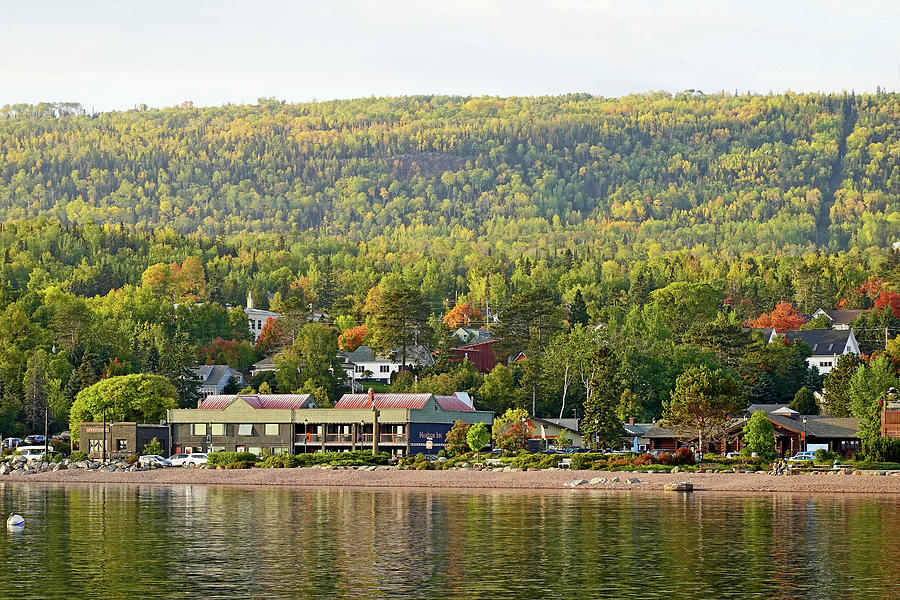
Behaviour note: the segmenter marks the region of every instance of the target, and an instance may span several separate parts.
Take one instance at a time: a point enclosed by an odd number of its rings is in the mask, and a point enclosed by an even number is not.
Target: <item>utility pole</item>
[[[49,440],[48,419],[49,409],[45,405],[44,412],[44,453],[45,457],[48,453],[49,445]]]
[[[378,430],[379,426],[378,422],[379,412],[375,406],[374,392],[373,388],[369,388],[368,393],[369,402],[373,412],[373,436],[372,455],[375,456],[378,454],[378,436],[379,438]]]
[[[104,406],[102,416],[102,462],[105,463],[106,461],[106,409]]]

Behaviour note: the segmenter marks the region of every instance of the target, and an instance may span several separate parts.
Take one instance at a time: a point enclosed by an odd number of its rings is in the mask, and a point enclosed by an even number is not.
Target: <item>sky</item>
[[[126,110],[141,104],[165,108],[188,100],[199,106],[257,102],[258,97],[275,97],[290,102],[389,95],[442,94],[511,96],[585,92],[608,97],[659,90],[676,92],[692,88],[706,92],[875,91],[876,87],[900,91],[900,1],[771,0],[382,0],[162,0],[142,1],[0,0],[0,105],[46,101],[79,102],[89,110]]]

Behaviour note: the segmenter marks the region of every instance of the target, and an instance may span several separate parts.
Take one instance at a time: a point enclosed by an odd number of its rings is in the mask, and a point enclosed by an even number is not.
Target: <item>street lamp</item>
[[[807,418],[803,416],[802,420],[803,426],[803,450],[806,451],[807,449],[807,444],[808,444],[806,427],[807,425]]]

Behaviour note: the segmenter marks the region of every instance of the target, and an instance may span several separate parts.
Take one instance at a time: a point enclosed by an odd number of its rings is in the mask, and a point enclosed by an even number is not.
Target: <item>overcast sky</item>
[[[429,93],[476,95],[532,95],[583,92],[611,96],[654,90],[822,91],[898,89],[900,1],[775,0],[673,0],[324,0],[209,0],[79,1],[0,0],[0,105],[19,102],[74,101],[98,110],[127,109],[141,103],[160,108],[191,100],[197,105],[256,102],[257,98],[274,96],[288,101]]]

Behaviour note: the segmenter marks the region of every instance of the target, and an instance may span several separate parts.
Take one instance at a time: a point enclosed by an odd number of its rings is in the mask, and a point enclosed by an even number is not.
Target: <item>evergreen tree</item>
[[[587,312],[587,308],[580,288],[577,289],[570,309],[569,320],[570,325],[579,324],[586,326],[589,321],[589,316]]]
[[[791,403],[789,404],[789,408],[796,411],[802,415],[815,415],[819,414],[819,408],[816,402],[814,394],[810,390],[805,387],[801,387],[796,393]]]

